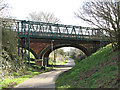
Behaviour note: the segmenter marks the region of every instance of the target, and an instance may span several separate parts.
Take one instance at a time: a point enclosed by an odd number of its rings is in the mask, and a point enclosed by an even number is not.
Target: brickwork
[[[57,49],[63,47],[70,47],[70,46],[80,49],[88,56],[90,55],[98,49],[99,49],[100,45],[100,42],[88,42],[78,41],[74,41],[60,40],[54,40],[53,45],[54,45],[54,49]],[[43,59],[44,57],[48,58],[50,53],[51,53],[51,41],[53,40],[39,39],[38,39],[34,38],[36,39],[31,39],[30,42],[30,49],[36,54],[38,58],[36,59]],[[35,62],[36,64],[41,66],[42,64],[42,62],[41,61],[37,61]],[[109,43],[105,43],[103,46],[107,45]]]

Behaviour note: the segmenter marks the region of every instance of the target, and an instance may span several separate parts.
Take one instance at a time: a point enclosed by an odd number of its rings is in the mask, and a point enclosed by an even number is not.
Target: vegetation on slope
[[[118,86],[118,64],[120,64],[118,61],[118,60],[120,57],[120,51],[113,51],[112,49],[112,45],[110,44],[105,47],[101,49],[87,58],[83,60],[80,62],[76,62],[76,65],[70,70],[66,72],[65,72],[59,76],[59,77],[56,81],[56,87],[59,88],[117,88]]]
[[[34,64],[36,63],[29,63],[32,65],[28,66],[25,66],[27,67],[22,70],[21,71],[12,73],[14,75],[5,78],[0,82],[2,82],[0,88],[1,89],[8,88],[12,88],[16,86],[16,85],[21,83],[26,80],[32,77],[41,73],[42,73],[53,70],[53,68],[51,67],[46,67],[46,70],[41,70],[41,67],[37,65]]]

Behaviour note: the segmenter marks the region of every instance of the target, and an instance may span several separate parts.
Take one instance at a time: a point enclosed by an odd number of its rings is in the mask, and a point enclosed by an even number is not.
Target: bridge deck
[[[18,33],[19,37],[34,38],[43,38],[50,39],[48,38],[55,39],[61,39],[76,40],[86,40],[101,41],[101,40],[104,41],[108,41],[108,37],[106,32],[103,30],[98,29],[94,28],[86,27],[77,26],[67,25],[59,24],[47,23],[41,22],[25,21],[19,21],[17,22],[17,26],[16,30]]]
[[[35,38],[48,39],[54,39],[52,40],[57,39],[62,39],[67,40],[65,39],[70,40],[83,40],[96,41],[101,41],[99,40],[105,41],[109,41],[105,39],[102,39],[101,37],[101,39],[95,35],[81,35],[71,34],[73,35],[64,34],[54,33],[56,34],[52,33],[54,34],[50,33],[41,33],[37,32],[39,33],[30,33],[29,36],[31,38]],[[25,38],[25,34],[26,33],[20,32],[19,35],[20,38]],[[27,36],[28,36],[28,32],[26,35]]]

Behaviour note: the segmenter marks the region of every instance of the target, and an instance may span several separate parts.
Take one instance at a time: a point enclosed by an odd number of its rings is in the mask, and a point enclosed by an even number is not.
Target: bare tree
[[[83,4],[82,8],[79,9],[78,12],[75,12],[75,16],[99,28],[99,29],[103,29],[104,30],[109,34],[111,42],[120,49],[120,2],[116,2],[113,0],[106,0],[103,2],[100,0],[92,0],[88,2],[84,2],[84,6]],[[115,43],[116,42],[118,43]]]
[[[6,0],[0,0],[0,17],[2,17],[5,13],[5,11],[8,7],[8,2],[7,4]]]
[[[56,17],[55,16],[53,13],[47,13],[40,11],[41,12],[36,13],[38,12],[31,12],[27,18],[28,20],[37,21],[45,22],[50,23],[58,23],[60,20]]]

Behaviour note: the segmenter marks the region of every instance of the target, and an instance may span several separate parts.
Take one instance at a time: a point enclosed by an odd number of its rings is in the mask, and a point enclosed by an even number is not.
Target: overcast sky
[[[27,16],[28,16],[30,12],[40,12],[38,11],[49,12],[54,13],[56,17],[60,19],[61,22],[59,23],[70,25],[68,24],[73,25],[87,26],[84,24],[86,23],[83,23],[80,19],[76,18],[75,17],[74,12],[78,10],[82,5],[83,1],[86,1],[84,0],[8,0],[9,6],[12,8],[8,11],[10,11],[10,14],[18,19],[20,19],[25,20]]]

